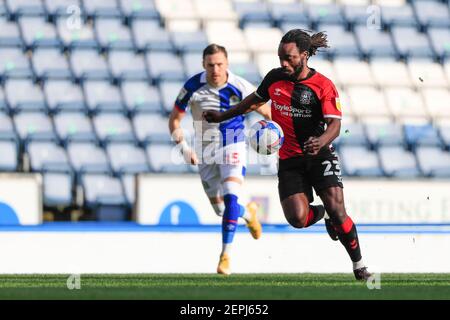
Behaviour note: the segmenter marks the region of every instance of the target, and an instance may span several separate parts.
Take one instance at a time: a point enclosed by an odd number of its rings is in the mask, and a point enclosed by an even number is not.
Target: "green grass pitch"
[[[174,300],[181,299],[193,300],[200,299],[248,299],[252,300],[275,299],[287,300],[292,299],[450,299],[450,274],[381,274],[381,289],[369,290],[365,283],[355,281],[352,274],[237,274],[229,276],[223,276],[212,274],[155,274],[81,275],[80,289],[68,290],[67,285],[68,275],[0,275],[0,299],[160,299]]]

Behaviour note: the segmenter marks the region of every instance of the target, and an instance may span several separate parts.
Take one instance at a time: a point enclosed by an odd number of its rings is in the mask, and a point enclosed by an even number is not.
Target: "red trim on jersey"
[[[187,111],[183,109],[176,104],[175,103],[174,108],[175,108],[180,112],[181,112],[183,113]]]

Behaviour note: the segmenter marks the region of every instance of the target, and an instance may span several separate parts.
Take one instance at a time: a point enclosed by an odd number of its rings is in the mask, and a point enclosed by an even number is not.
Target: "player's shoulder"
[[[197,90],[201,87],[206,84],[206,73],[204,72],[200,72],[188,78],[184,85],[184,88],[189,91],[193,92]]]
[[[315,70],[315,79],[316,81],[321,83],[322,86],[326,86],[335,87],[334,82],[323,74]]]

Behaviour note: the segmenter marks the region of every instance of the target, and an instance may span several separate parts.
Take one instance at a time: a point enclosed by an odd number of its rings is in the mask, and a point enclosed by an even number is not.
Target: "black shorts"
[[[339,160],[336,154],[332,151],[327,150],[316,156],[310,156],[306,155],[279,161],[278,180],[279,197],[281,201],[294,194],[299,193],[305,193],[310,203],[314,201],[312,189],[313,187],[317,193],[321,190],[336,186],[343,188]]]

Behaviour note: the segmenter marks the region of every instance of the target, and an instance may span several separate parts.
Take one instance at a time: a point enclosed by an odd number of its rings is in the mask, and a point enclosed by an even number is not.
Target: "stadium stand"
[[[334,144],[341,156],[343,173],[348,176],[405,178],[426,177],[450,177],[450,11],[449,2],[444,0],[415,1],[349,0],[330,1],[270,0],[239,1],[231,0],[110,0],[3,0],[0,6],[0,171],[42,172],[44,176],[44,201],[47,208],[85,207],[94,211],[93,219],[102,220],[127,219],[134,197],[134,174],[141,172],[193,173],[197,169],[189,165],[177,165],[182,159],[173,150],[167,128],[167,117],[182,85],[188,77],[202,70],[201,51],[208,43],[215,42],[226,46],[229,52],[230,69],[257,85],[269,70],[278,66],[277,47],[282,34],[293,27],[328,32],[331,48],[311,59],[310,64],[335,82],[341,95],[344,117],[340,138]],[[248,174],[275,173],[277,160],[260,159],[260,163],[248,165]],[[368,25],[367,5],[380,5],[381,25]],[[182,122],[189,136],[193,136],[192,117]]]

